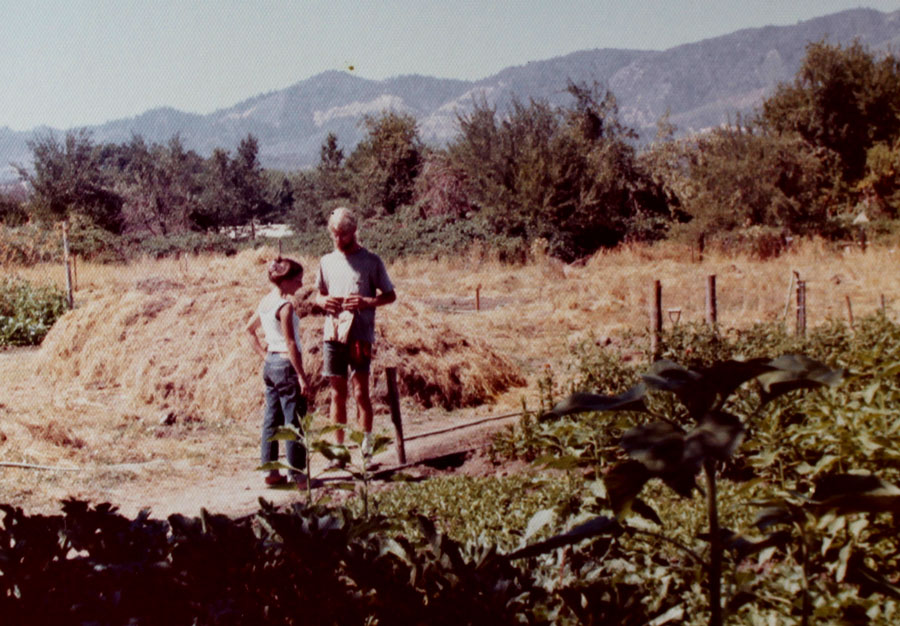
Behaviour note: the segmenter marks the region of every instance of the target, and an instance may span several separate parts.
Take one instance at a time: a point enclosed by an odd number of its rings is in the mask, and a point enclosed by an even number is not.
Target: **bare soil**
[[[153,517],[163,518],[174,513],[197,515],[201,508],[233,516],[247,515],[258,509],[260,497],[279,505],[307,499],[305,494],[292,487],[274,488],[265,486],[262,472],[256,470],[258,438],[257,424],[248,423],[217,432],[203,424],[192,424],[175,415],[132,416],[131,422],[119,425],[124,435],[115,442],[116,450],[102,451],[102,442],[90,440],[89,416],[117,411],[122,400],[116,388],[96,389],[73,388],[46,394],[49,386],[34,366],[38,356],[37,348],[0,351],[0,444],[15,435],[13,415],[18,417],[31,439],[70,451],[65,458],[46,458],[20,466],[16,453],[7,449],[0,468],[0,501],[37,513],[58,513],[62,499],[72,498],[115,504],[123,514],[132,516],[147,508]],[[475,476],[501,475],[523,470],[523,463],[494,464],[487,451],[493,434],[517,421],[515,416],[494,415],[490,407],[467,411],[465,415],[403,407],[406,465],[401,465],[394,445],[373,458],[374,490],[390,488],[392,471],[401,471],[412,478],[454,473]],[[200,449],[194,458],[166,458],[164,446],[149,456],[127,447],[128,431],[139,428],[145,437],[148,429],[161,441],[177,437],[179,449],[192,438]],[[315,454],[312,461],[315,496],[341,500],[349,494],[335,486],[350,479],[348,472],[324,472],[325,460]],[[379,406],[375,429],[394,437],[389,415]],[[45,419],[20,419],[34,414],[35,403],[43,405]],[[32,459],[34,450],[24,448],[18,456]],[[85,422],[84,436],[76,426],[80,419]],[[68,422],[50,420],[61,415],[68,415]],[[353,460],[359,463],[359,451],[353,450]]]

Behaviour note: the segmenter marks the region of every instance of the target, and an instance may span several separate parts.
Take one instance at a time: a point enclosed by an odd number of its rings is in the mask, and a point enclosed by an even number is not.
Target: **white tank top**
[[[288,300],[283,297],[276,287],[260,301],[257,311],[259,315],[264,336],[269,352],[287,352],[288,348],[282,330],[278,313],[282,306],[288,304]],[[293,327],[295,339],[298,349],[301,349],[299,317],[293,312]]]

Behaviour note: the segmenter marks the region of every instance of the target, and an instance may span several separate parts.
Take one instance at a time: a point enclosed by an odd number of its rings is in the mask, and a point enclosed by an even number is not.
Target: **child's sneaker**
[[[265,480],[265,484],[268,486],[277,486],[281,485],[286,484],[287,478],[280,473],[276,470],[272,470],[266,475]]]

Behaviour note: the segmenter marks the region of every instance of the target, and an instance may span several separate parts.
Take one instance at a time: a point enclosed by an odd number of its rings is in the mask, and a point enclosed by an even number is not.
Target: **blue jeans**
[[[292,425],[302,429],[297,415],[305,415],[307,410],[307,399],[301,394],[295,370],[289,359],[279,354],[269,353],[264,361],[263,376],[265,387],[265,405],[261,437],[261,463],[278,460],[278,441],[268,441],[275,434],[278,427],[284,425]],[[306,449],[303,442],[285,441],[285,454],[288,464],[299,470],[306,470]]]

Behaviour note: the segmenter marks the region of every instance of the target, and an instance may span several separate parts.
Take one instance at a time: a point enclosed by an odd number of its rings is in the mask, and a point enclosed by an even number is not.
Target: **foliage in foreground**
[[[35,345],[39,344],[55,322],[66,310],[66,301],[64,292],[60,289],[50,286],[37,286],[21,279],[9,278],[1,278],[0,283],[0,347]]]
[[[431,522],[422,517],[422,532],[412,539],[388,537],[386,518],[358,519],[344,509],[297,506],[282,512],[265,503],[254,517],[235,520],[203,511],[198,519],[175,514],[166,521],[151,519],[145,511],[132,520],[120,515],[108,503],[93,507],[81,501],[65,501],[62,516],[28,516],[8,505],[0,505],[0,610],[6,624],[55,623],[156,624],[160,623],[239,624],[477,624],[550,623],[531,608],[540,606],[541,591],[530,584],[528,576],[488,549],[465,556],[459,544],[438,533]]]
[[[723,623],[702,596],[722,592],[724,616],[750,623],[764,623],[768,618],[805,624],[815,622],[892,623],[900,610],[897,574],[900,558],[896,521],[900,506],[900,427],[894,417],[900,389],[900,327],[880,315],[862,321],[852,331],[836,323],[819,329],[807,340],[768,327],[720,335],[702,328],[682,329],[667,338],[666,355],[691,363],[686,367],[663,359],[638,379],[633,366],[584,347],[578,381],[590,380],[609,395],[575,393],[540,420],[530,417],[514,432],[500,439],[499,451],[523,455],[551,467],[576,469],[590,475],[577,514],[551,521],[566,532],[531,546],[519,554],[546,560],[562,546],[572,551],[570,562],[588,564],[579,574],[593,580],[607,580],[627,570],[643,605],[687,623]],[[830,388],[840,373],[805,357],[761,358],[772,346],[807,349],[846,370],[843,384]],[[695,474],[706,473],[705,501],[696,495]],[[812,386],[820,389],[799,398],[795,392]],[[671,496],[660,490],[658,481],[672,489]],[[547,380],[544,393],[556,388]]]

